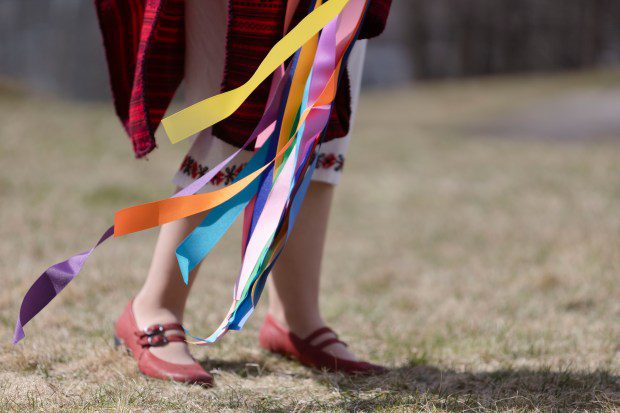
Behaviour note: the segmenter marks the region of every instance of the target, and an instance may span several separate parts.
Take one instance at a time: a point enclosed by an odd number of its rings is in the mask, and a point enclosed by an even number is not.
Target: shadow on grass
[[[275,372],[265,366],[261,360],[233,360],[209,359],[199,360],[199,362],[204,369],[208,371],[219,370],[234,374],[243,378],[247,377],[266,376],[275,373]]]
[[[388,374],[378,377],[339,377],[335,380],[326,380],[346,395],[341,408],[363,410],[387,406],[420,406],[451,410],[495,410],[517,409],[551,411],[575,411],[607,409],[620,406],[620,376],[613,375],[605,371],[584,372],[520,369],[508,369],[484,372],[460,372],[438,368],[430,365],[408,365],[394,369]],[[370,399],[367,395],[374,395]]]
[[[392,369],[387,374],[370,377],[353,377],[319,372],[309,373],[316,381],[338,392],[341,397],[336,401],[325,402],[317,400],[313,407],[351,411],[373,411],[383,408],[412,408],[416,410],[436,409],[454,411],[472,410],[476,411],[501,410],[576,411],[610,409],[620,407],[620,377],[604,371],[586,372],[520,369],[507,369],[484,372],[461,372],[424,365],[407,365]],[[279,372],[265,367],[264,360],[238,360],[228,361],[215,359],[200,362],[208,370],[218,369],[244,377],[268,376]]]

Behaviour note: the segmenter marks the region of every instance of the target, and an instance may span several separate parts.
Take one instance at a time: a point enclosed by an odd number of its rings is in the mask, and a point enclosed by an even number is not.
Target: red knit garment
[[[130,137],[136,157],[144,157],[156,147],[154,134],[183,77],[185,45],[184,30],[184,0],[95,0],[96,7],[103,38],[116,112]],[[249,79],[268,52],[282,36],[286,4],[286,0],[229,0],[226,67],[222,87],[223,91],[238,87]],[[236,146],[242,145],[252,132],[263,114],[270,83],[267,79],[232,116],[214,125],[213,132],[218,138]],[[326,136],[327,140],[346,135],[349,129],[350,103],[348,78],[343,76],[338,89]],[[379,35],[384,29],[392,0],[371,0],[360,35],[361,39]],[[295,23],[308,13],[310,0],[302,0],[293,21]]]

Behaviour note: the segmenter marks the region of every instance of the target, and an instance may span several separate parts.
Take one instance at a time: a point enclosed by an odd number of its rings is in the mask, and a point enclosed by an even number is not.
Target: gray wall
[[[407,2],[411,0],[394,0],[390,12],[390,16],[385,31],[380,36],[369,41],[365,65],[364,78],[365,85],[376,86],[386,86],[408,82],[414,77],[414,67],[413,54],[411,49],[410,34],[408,27],[411,18],[410,14],[411,10]]]
[[[620,0],[401,0],[409,8],[404,13],[409,16],[409,38],[415,64],[416,76],[421,78],[466,76],[515,72],[549,71],[597,66],[616,65],[620,62]]]
[[[17,80],[29,89],[51,93],[66,97],[77,97],[89,99],[109,97],[108,81],[101,41],[92,0],[0,0],[0,76]]]

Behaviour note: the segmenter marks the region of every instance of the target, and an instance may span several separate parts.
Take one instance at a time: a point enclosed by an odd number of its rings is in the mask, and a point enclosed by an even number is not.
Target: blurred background
[[[457,0],[408,0],[394,2],[387,30],[381,37],[371,42],[365,83],[373,85],[392,85],[417,80],[452,78],[523,72],[550,72],[599,67],[610,67],[620,64],[620,3],[612,0]],[[81,99],[108,99],[107,76],[94,8],[90,1],[76,0],[1,0],[0,8],[0,74],[6,78],[20,81],[29,88]]]
[[[185,144],[171,145],[160,130],[157,149],[144,161],[137,161],[113,110],[99,31],[91,0],[0,0],[0,291],[0,378],[0,411],[135,411],[151,405],[174,411],[431,411],[616,411],[620,406],[620,51],[620,0],[395,0],[385,34],[370,41],[362,94],[343,179],[336,193],[324,266],[322,305],[327,319],[360,356],[395,368],[393,373],[374,381],[319,375],[258,351],[255,338],[265,309],[261,305],[243,332],[229,335],[215,346],[195,350],[196,357],[216,376],[218,386],[208,393],[143,379],[130,361],[111,347],[112,322],[145,278],[157,231],[150,231],[111,241],[97,250],[78,279],[26,328],[27,338],[15,348],[8,343],[22,295],[42,269],[92,245],[120,208],[170,196],[172,177],[188,148]],[[201,336],[211,331],[223,317],[239,262],[238,224],[208,260],[190,298],[186,322]]]

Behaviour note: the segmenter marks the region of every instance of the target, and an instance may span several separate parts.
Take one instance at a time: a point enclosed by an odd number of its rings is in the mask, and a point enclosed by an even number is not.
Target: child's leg
[[[333,186],[325,183],[312,182],[310,186],[291,235],[274,269],[269,287],[269,311],[280,321],[286,324],[296,333],[303,338],[324,324],[319,311],[319,296],[320,271],[328,219],[333,193]]]
[[[205,217],[207,213],[202,213],[177,221],[166,224],[162,226],[153,255],[151,265],[145,283],[134,299],[133,309],[137,324],[141,329],[153,324],[177,322],[182,322],[186,302],[192,285],[199,267],[190,272],[189,285],[185,285],[179,269],[175,252],[176,248],[183,240]],[[178,364],[191,364],[193,361],[185,343],[173,342],[163,347],[153,347],[149,350],[156,356],[166,361]]]
[[[182,278],[175,253],[176,248],[183,240],[200,222],[207,214],[203,213],[163,225],[159,235],[146,281],[134,301],[134,306],[139,308],[136,318],[139,325],[148,324],[149,320],[164,323],[174,320],[178,321],[182,320],[186,301],[197,270],[192,271],[189,278],[189,285],[185,284]]]
[[[321,316],[319,308],[319,290],[322,258],[328,220],[334,189],[333,185],[320,182],[312,182],[298,216],[295,226],[282,254],[275,267],[269,283],[269,312],[286,327],[300,337],[305,337],[325,324]],[[347,359],[355,359],[354,355],[342,344],[333,344],[325,348],[325,351],[337,357]],[[325,340],[321,335],[316,341]]]
[[[185,304],[198,267],[190,274],[188,287],[182,280],[175,253],[176,248],[183,240],[205,217],[206,212],[163,225],[161,229],[148,275],[144,285],[135,298],[133,307],[136,320],[141,328],[152,324],[182,321]],[[190,105],[218,93],[224,69],[228,0],[187,0],[185,5],[186,44],[185,65],[185,104]],[[174,342],[162,347],[153,347],[149,350],[156,356],[166,361],[178,364],[193,363],[186,343]],[[200,134],[205,138],[210,137],[210,130],[206,130]]]
[[[269,288],[269,312],[299,337],[305,337],[320,327],[325,325],[319,310],[319,291],[321,264],[328,220],[334,189],[339,180],[349,142],[348,136],[322,144],[317,163],[318,167],[314,172],[313,179],[303,203],[292,233],[279,260],[274,269]],[[348,68],[351,85],[351,105],[352,111],[351,124],[353,124],[360,88],[362,71],[365,54],[366,40],[355,45],[348,63]],[[354,355],[342,344],[332,344],[324,349],[336,357],[347,359],[355,359]],[[315,342],[323,341],[326,337],[318,337]]]

